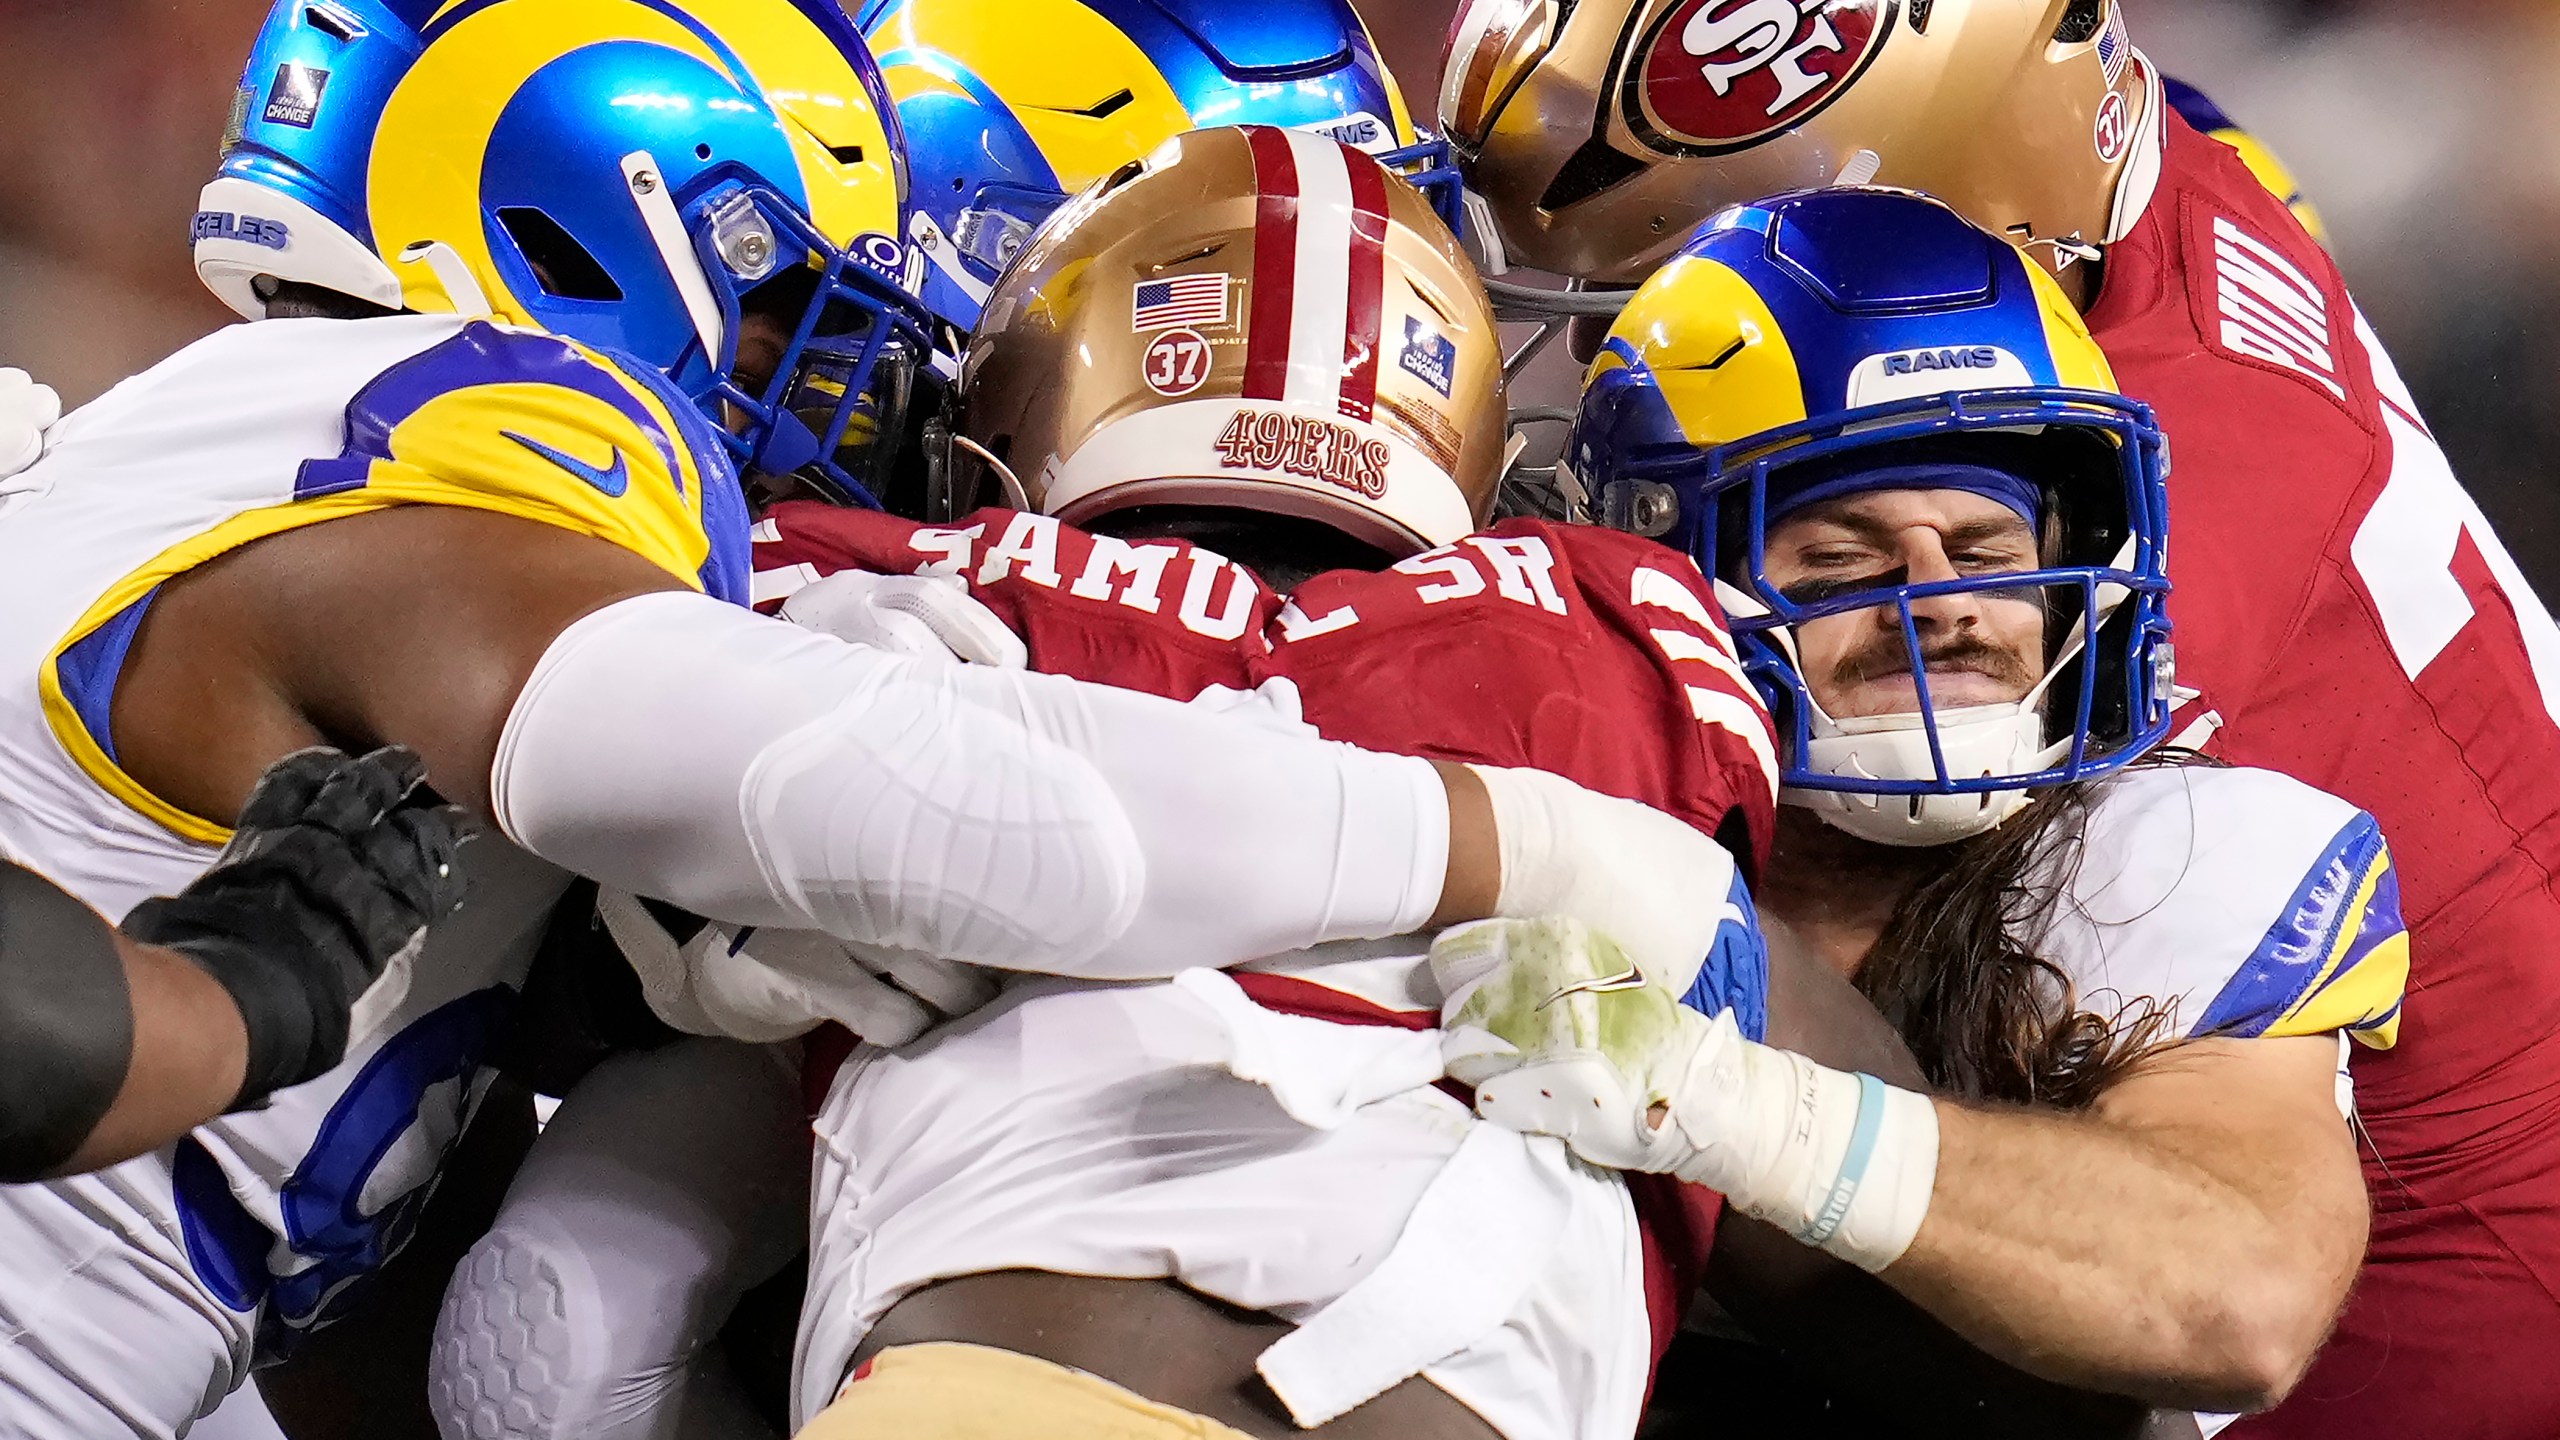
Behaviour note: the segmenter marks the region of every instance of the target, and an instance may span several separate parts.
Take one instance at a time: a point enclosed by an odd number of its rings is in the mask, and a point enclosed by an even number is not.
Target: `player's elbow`
[[[2327,1334],[2343,1295],[2343,1286],[2309,1256],[2271,1257],[2223,1275],[2213,1300],[2189,1328],[2188,1404],[2211,1411],[2249,1413],[2270,1409],[2283,1400],[2302,1379]]]
[[[2226,1333],[2208,1356],[2201,1357],[2198,1372],[2192,1379],[2191,1392],[2198,1407],[2224,1413],[2254,1413],[2274,1407],[2288,1395],[2304,1374],[2319,1341],[2316,1334],[2305,1344],[2295,1330],[2281,1323],[2255,1323],[2236,1327],[2236,1333]]]

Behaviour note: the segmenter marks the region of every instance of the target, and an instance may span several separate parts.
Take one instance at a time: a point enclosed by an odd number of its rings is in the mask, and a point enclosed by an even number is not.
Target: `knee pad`
[[[429,1362],[429,1401],[443,1440],[548,1440],[582,1433],[575,1424],[594,1386],[578,1374],[581,1355],[571,1316],[575,1313],[557,1253],[516,1233],[502,1229],[482,1238],[457,1270],[443,1299]]]

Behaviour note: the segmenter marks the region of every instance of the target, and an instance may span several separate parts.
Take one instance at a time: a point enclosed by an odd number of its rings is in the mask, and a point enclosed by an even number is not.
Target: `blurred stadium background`
[[[2328,221],[2334,247],[2377,328],[2391,345],[2455,462],[2545,599],[2560,595],[2560,175],[2560,7],[2549,0],[2128,0],[2137,40],[2172,73],[2199,85],[2291,162]],[[230,318],[191,278],[185,233],[262,0],[0,0],[0,363],[28,367],[76,404]],[[1430,109],[1440,44],[1453,0],[1360,0],[1419,113]]]

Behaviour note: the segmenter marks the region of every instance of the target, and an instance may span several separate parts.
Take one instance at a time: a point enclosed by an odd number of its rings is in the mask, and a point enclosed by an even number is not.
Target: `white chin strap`
[[[1859,838],[1886,845],[1918,847],[1947,844],[1989,831],[2023,807],[2031,796],[2025,788],[1954,794],[1875,794],[1788,787],[1781,791],[1781,802],[1814,811],[1825,822]],[[1938,745],[1951,778],[2029,773],[2049,767],[2069,752],[2069,741],[2045,746],[2041,688],[2020,702],[1951,709],[1938,713]],[[1810,738],[1803,768],[1822,774],[1867,779],[1928,779],[1936,776],[1925,718],[1918,712],[1834,719],[1815,707],[1810,710]]]
[[[1984,834],[2023,808],[2033,796],[2027,788],[1948,794],[1879,794],[1787,786],[1780,791],[1780,802],[1811,811],[1831,826],[1872,843],[1905,847],[1937,846]],[[2034,687],[2018,701],[1936,711],[1938,751],[1950,780],[2036,773],[2059,763],[2071,752],[2070,738],[2046,744],[2043,708],[2048,689],[2082,650],[2088,627],[2075,623],[2069,640]],[[1931,781],[1940,773],[1931,750],[1927,717],[1917,711],[1834,719],[1805,688],[1809,743],[1800,768],[1821,775],[1874,780]],[[1755,595],[1720,580],[1716,588],[1730,615],[1768,614]],[[2097,621],[2101,625],[2130,592],[2116,584],[2097,589]],[[1770,632],[1801,673],[1792,630]],[[2112,564],[2127,567],[2135,546],[2129,539]]]

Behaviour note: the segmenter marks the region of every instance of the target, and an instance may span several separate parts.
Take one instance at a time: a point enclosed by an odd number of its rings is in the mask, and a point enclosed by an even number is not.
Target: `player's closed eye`
[[[1958,552],[1950,558],[1959,570],[1968,573],[1998,572],[2033,568],[2034,558],[2022,549],[2003,546],[1968,549]]]
[[[1857,573],[1811,577],[1779,588],[1779,593],[1793,605],[1812,606],[1850,592],[1899,586],[1909,581],[1908,567],[1897,566],[1887,570],[1870,570]]]

